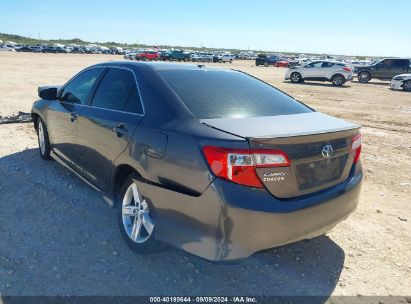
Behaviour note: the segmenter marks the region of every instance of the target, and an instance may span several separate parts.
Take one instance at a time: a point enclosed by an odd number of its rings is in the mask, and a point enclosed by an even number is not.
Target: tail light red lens
[[[343,70],[350,72],[351,72],[351,69],[348,67],[343,67]]]
[[[352,140],[351,149],[350,151],[354,153],[354,158],[353,162],[355,165],[358,161],[360,157],[361,152],[362,140],[362,136],[361,134],[357,134]]]
[[[203,151],[206,159],[213,173],[217,176],[228,180],[238,184],[249,186],[262,188],[264,186],[256,172],[256,167],[269,167],[290,166],[290,160],[283,151],[275,150],[265,150],[233,149],[210,146],[204,146]]]

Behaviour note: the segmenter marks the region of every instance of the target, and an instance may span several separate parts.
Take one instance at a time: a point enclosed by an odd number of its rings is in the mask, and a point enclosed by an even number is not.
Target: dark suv
[[[259,54],[257,58],[256,59],[256,66],[264,65],[265,66],[271,65],[275,65],[276,62],[280,60],[280,58],[279,57],[274,55],[268,56],[264,54]]]
[[[354,71],[357,75],[359,82],[363,83],[367,83],[373,78],[384,80],[392,79],[395,75],[403,74],[411,71],[409,59],[387,58],[376,63],[371,65],[359,66],[355,67]]]

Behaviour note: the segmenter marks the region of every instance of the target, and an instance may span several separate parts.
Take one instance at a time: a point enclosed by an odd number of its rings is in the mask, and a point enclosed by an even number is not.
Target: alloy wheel
[[[370,76],[369,73],[365,72],[363,72],[359,74],[358,77],[358,78],[360,82],[365,83],[369,81],[370,80]]]
[[[149,211],[149,207],[146,201],[142,196],[138,189],[136,184],[133,181],[127,189],[123,198],[122,205],[122,216],[123,226],[129,238],[134,242],[139,243],[143,243],[147,241],[153,232],[154,228],[154,222],[151,216]]]
[[[42,155],[46,154],[45,153],[46,147],[44,131],[43,125],[39,120],[38,125],[38,138],[40,150]]]
[[[411,80],[407,80],[409,81],[404,82],[403,87],[404,90],[407,91],[411,91]]]
[[[296,82],[295,83],[300,81],[301,79],[301,77],[299,73],[292,73],[290,77],[292,82]]]
[[[343,83],[343,77],[339,76],[334,76],[332,80],[333,84],[336,86],[341,86]]]

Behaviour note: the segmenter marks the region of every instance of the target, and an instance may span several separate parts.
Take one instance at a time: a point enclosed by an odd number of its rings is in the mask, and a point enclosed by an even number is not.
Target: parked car
[[[358,125],[317,112],[266,83],[239,71],[209,68],[201,66],[122,61],[102,63],[86,68],[61,87],[39,87],[39,99],[34,103],[31,112],[38,137],[40,157],[45,160],[53,158],[99,192],[116,209],[120,233],[129,247],[138,252],[150,252],[159,240],[209,260],[230,260],[246,257],[257,251],[320,235],[347,217],[357,207],[363,173],[360,160],[361,138]]]
[[[39,53],[43,51],[43,47],[38,45],[36,46],[32,46],[31,48],[32,52],[34,52]]]
[[[190,56],[191,54],[187,52],[180,50],[174,50],[169,53],[169,60],[171,61],[175,60],[180,61],[188,61],[190,60]]]
[[[223,54],[219,56],[219,62],[221,63],[225,63],[227,62],[232,63],[235,58],[234,55],[230,54]]]
[[[32,48],[28,46],[23,46],[15,51],[19,52],[33,52]]]
[[[0,46],[0,51],[13,52],[17,51],[13,48],[12,48],[5,46]]]
[[[274,55],[268,56],[264,54],[259,54],[257,58],[255,60],[256,66],[264,65],[263,66],[275,65],[276,62],[279,61],[279,57]]]
[[[155,51],[141,51],[143,52],[136,53],[135,58],[136,60],[140,60],[144,61],[148,60],[149,61],[155,60],[159,60],[159,54]]]
[[[393,78],[390,83],[390,88],[395,90],[399,90],[401,89],[405,91],[411,91],[411,74],[401,74],[394,77]]]
[[[304,80],[325,81],[331,81],[333,85],[337,86],[341,86],[347,81],[352,81],[353,73],[350,67],[345,64],[341,62],[333,61],[315,61],[302,66],[290,67],[286,72],[285,79],[290,80],[294,83],[303,82]]]
[[[195,62],[212,62],[213,60],[213,55],[208,53],[204,53],[200,52],[201,53],[194,53],[190,55],[190,61]]]
[[[165,61],[169,61],[170,59],[170,53],[172,52],[168,51],[160,51],[159,55],[160,59],[161,60]]]
[[[366,83],[375,78],[383,80],[393,79],[392,78],[397,75],[411,72],[410,61],[409,59],[390,58],[386,58],[374,64],[370,65],[366,65],[356,66],[354,69],[354,74],[355,72],[360,83]]]
[[[285,60],[279,60],[281,61],[278,61],[275,63],[275,67],[283,67],[288,68],[289,66],[289,61]]]

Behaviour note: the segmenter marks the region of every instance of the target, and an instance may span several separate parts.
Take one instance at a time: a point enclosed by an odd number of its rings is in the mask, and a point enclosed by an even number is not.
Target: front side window
[[[383,61],[383,64],[384,68],[391,68],[393,65],[393,60],[389,59],[387,59]]]
[[[121,110],[126,110],[133,113],[142,113],[141,104],[137,91],[135,79],[133,73],[128,70],[116,68],[110,68],[99,85],[92,102],[92,106],[106,109],[123,111]]]
[[[80,74],[73,79],[64,87],[60,100],[66,102],[81,104],[87,104],[90,94],[96,82],[100,76],[104,69],[105,68],[94,68],[85,71]]]
[[[196,118],[202,119],[206,119],[236,117],[252,117],[284,115],[311,112],[312,110],[294,99],[271,86],[259,80],[244,73],[233,71],[207,70],[198,69],[200,70],[159,70],[159,72],[168,83],[181,100]]]

